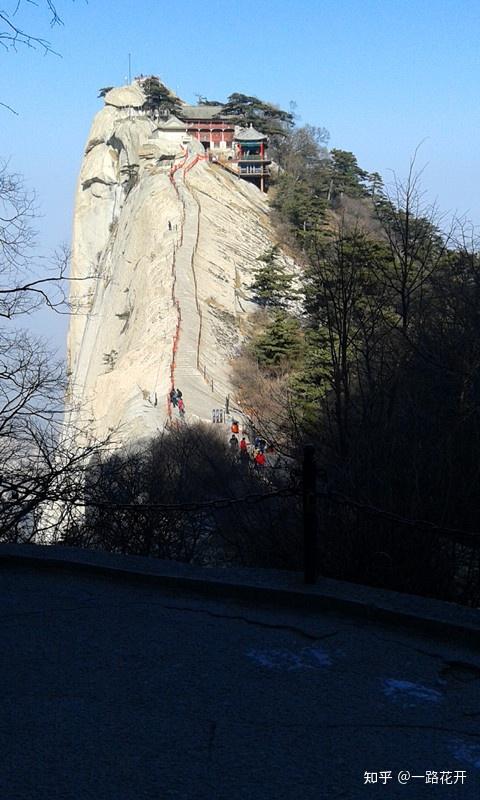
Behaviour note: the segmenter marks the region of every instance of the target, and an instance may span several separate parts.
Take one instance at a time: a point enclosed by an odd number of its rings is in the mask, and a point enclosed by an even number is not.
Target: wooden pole
[[[315,450],[313,445],[309,444],[304,447],[302,476],[303,480],[303,518],[304,540],[304,582],[307,584],[313,584],[317,581],[318,572],[317,539],[316,496],[316,473]]]

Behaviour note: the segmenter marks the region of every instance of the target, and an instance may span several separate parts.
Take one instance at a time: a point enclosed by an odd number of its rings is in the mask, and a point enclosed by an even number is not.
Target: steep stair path
[[[220,399],[205,380],[203,373],[199,367],[199,351],[202,319],[200,310],[194,264],[195,252],[198,239],[199,217],[198,205],[185,183],[183,170],[177,170],[173,176],[177,192],[184,209],[181,245],[175,255],[175,272],[174,293],[179,315],[179,329],[176,339],[172,375],[174,385],[182,391],[186,411],[185,420],[192,421],[199,419],[207,421],[212,421],[212,410],[219,407]],[[200,160],[196,157],[186,165],[185,172],[192,167]],[[172,418],[178,417],[178,410],[172,409]]]

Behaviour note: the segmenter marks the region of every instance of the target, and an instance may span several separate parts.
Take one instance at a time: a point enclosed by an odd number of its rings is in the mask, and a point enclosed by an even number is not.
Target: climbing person
[[[250,457],[247,444],[246,438],[244,435],[239,443],[240,461],[244,468],[248,468],[249,463],[250,461]]]
[[[176,390],[177,398],[179,399],[183,397],[183,395],[180,389],[177,386]]]
[[[172,224],[170,220],[168,222],[168,230],[171,231],[172,231]]]
[[[178,394],[174,387],[170,392],[170,400],[174,408],[177,407],[178,401]]]
[[[233,433],[230,439],[229,443],[232,453],[236,453],[238,450],[238,440],[237,438]]]
[[[255,468],[259,471],[262,471],[266,464],[266,459],[265,455],[263,451],[259,450],[255,456],[254,463]]]
[[[232,420],[231,428],[231,432],[234,434],[238,434],[239,432],[239,425],[238,421],[234,420]]]
[[[180,397],[178,400],[178,407],[179,413],[182,418],[185,416],[185,405],[183,399]]]

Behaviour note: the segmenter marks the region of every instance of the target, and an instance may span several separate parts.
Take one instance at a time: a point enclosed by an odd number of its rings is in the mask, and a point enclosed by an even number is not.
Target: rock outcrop
[[[85,436],[103,437],[113,430],[118,443],[132,442],[154,434],[178,413],[169,406],[168,395],[173,383],[182,389],[188,419],[212,419],[212,408],[223,408],[226,396],[231,394],[230,369],[242,339],[243,322],[252,309],[248,289],[257,257],[275,242],[265,194],[217,165],[206,162],[202,146],[180,131],[173,134],[143,112],[141,88],[134,84],[107,92],[104,108],[96,115],[87,142],[77,190],[72,251],[72,316],[68,340],[70,422],[83,430]]]

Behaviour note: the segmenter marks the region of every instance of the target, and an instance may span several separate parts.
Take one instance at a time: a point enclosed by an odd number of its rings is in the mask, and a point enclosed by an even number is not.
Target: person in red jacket
[[[248,450],[247,443],[245,436],[243,436],[241,440],[239,445],[240,459],[241,464],[243,468],[247,468],[250,462],[250,458]]]
[[[258,470],[262,470],[265,466],[266,464],[266,458],[264,452],[260,450],[255,456],[255,466]]]

